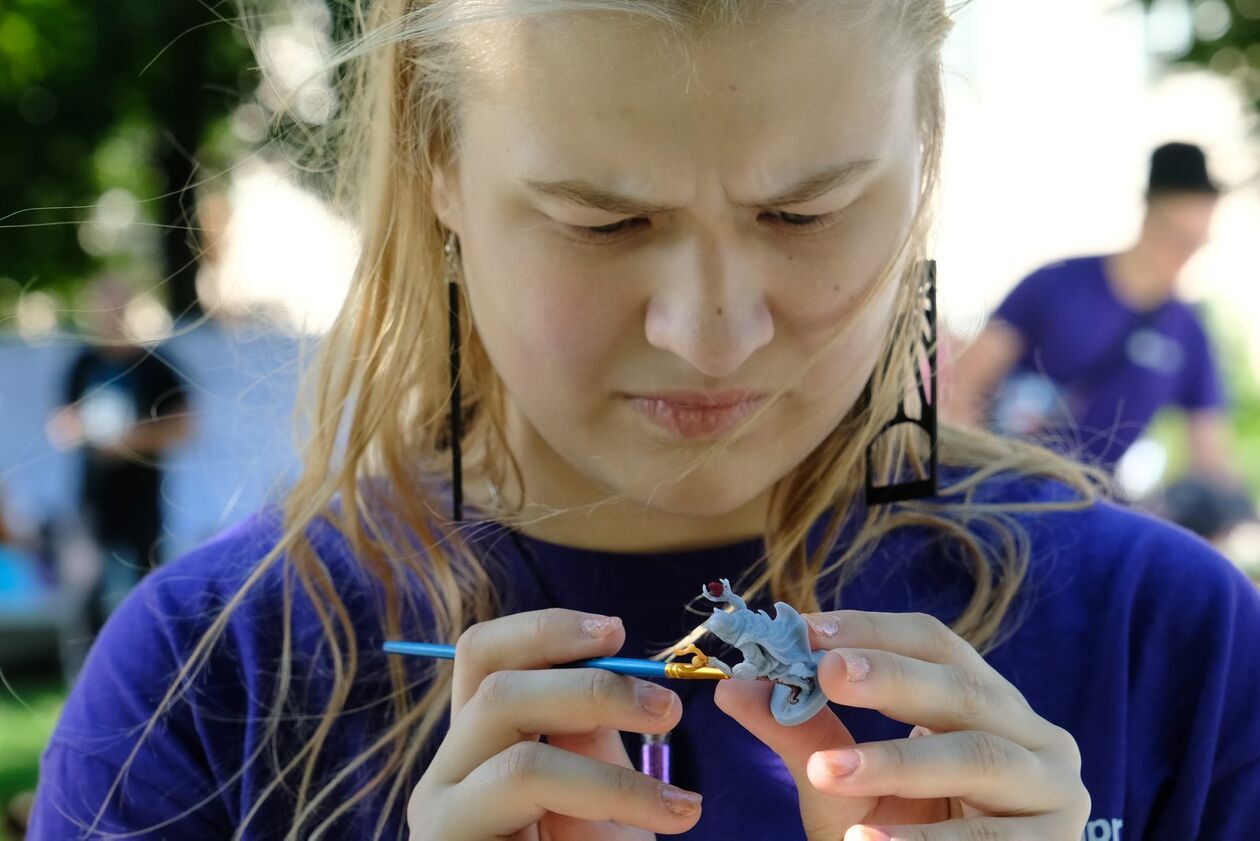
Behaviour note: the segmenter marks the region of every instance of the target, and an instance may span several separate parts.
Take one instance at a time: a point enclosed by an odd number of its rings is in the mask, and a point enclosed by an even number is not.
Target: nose
[[[733,374],[759,349],[771,341],[774,334],[774,321],[766,299],[764,278],[756,268],[756,262],[736,248],[707,243],[676,250],[658,280],[646,313],[645,330],[648,343],[677,355],[706,376],[720,378]]]

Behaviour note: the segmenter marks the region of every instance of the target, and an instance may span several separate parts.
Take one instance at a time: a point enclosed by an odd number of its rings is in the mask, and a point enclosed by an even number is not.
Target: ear
[[[459,172],[453,167],[443,166],[434,170],[432,186],[431,199],[434,211],[443,227],[459,236],[462,229],[462,207],[459,190]]]

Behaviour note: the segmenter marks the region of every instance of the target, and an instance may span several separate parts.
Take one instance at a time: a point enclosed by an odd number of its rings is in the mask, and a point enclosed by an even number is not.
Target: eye
[[[828,228],[837,221],[842,214],[838,212],[816,215],[795,214],[784,211],[773,211],[763,214],[763,218],[791,233],[801,233]]]
[[[636,217],[621,220],[617,222],[599,226],[581,226],[569,225],[565,227],[577,238],[590,242],[610,242],[617,241],[631,235],[639,229],[647,226],[651,223],[647,218]]]

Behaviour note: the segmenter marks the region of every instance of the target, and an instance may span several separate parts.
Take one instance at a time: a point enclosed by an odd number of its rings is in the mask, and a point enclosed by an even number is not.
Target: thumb
[[[862,822],[875,806],[875,797],[841,798],[821,793],[810,783],[806,769],[810,756],[817,751],[852,746],[856,741],[830,708],[825,707],[811,719],[801,725],[785,726],[775,720],[770,710],[770,697],[773,685],[764,681],[727,680],[719,683],[715,690],[715,705],[780,756],[797,785],[802,820],[808,838],[841,838],[849,826]]]

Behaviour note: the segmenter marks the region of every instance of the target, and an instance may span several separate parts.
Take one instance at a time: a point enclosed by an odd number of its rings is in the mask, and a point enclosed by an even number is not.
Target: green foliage
[[[0,809],[16,794],[33,789],[36,785],[40,755],[52,732],[66,696],[66,689],[60,685],[18,686],[12,692],[0,686]],[[3,821],[0,821],[0,841],[4,841]]]
[[[1209,307],[1204,314],[1229,402],[1228,412],[1233,440],[1233,463],[1253,493],[1254,498],[1260,499],[1260,386],[1249,355],[1245,326],[1230,319],[1221,307]],[[1164,477],[1174,478],[1184,473],[1189,467],[1186,421],[1182,413],[1170,410],[1158,415],[1147,434],[1163,445],[1170,456]]]
[[[1216,332],[1218,348],[1231,405],[1230,417],[1235,441],[1235,463],[1246,479],[1255,499],[1260,499],[1260,383],[1253,368],[1242,328],[1231,329],[1223,327]]]
[[[1207,38],[1198,30],[1183,55],[1173,57],[1173,61],[1207,68],[1236,80],[1256,106],[1260,106],[1260,0],[1186,0],[1187,7],[1205,17],[1216,18],[1221,3],[1228,11],[1228,25],[1219,31],[1219,36]],[[1141,4],[1149,10],[1158,0],[1140,0]],[[1215,31],[1209,30],[1209,34],[1215,35]]]
[[[199,2],[138,0],[6,0],[0,4],[0,126],[0,160],[5,161],[0,186],[0,274],[26,289],[43,288],[68,296],[102,261],[81,246],[80,223],[90,219],[97,199],[109,190],[123,190],[139,199],[140,222],[155,226],[186,224],[178,200],[161,198],[208,174],[195,166],[206,135],[252,92],[249,51],[238,29],[218,15],[233,15],[233,7]],[[147,266],[151,274],[175,274],[176,252],[160,249],[155,235],[142,250],[123,253],[122,259]]]

